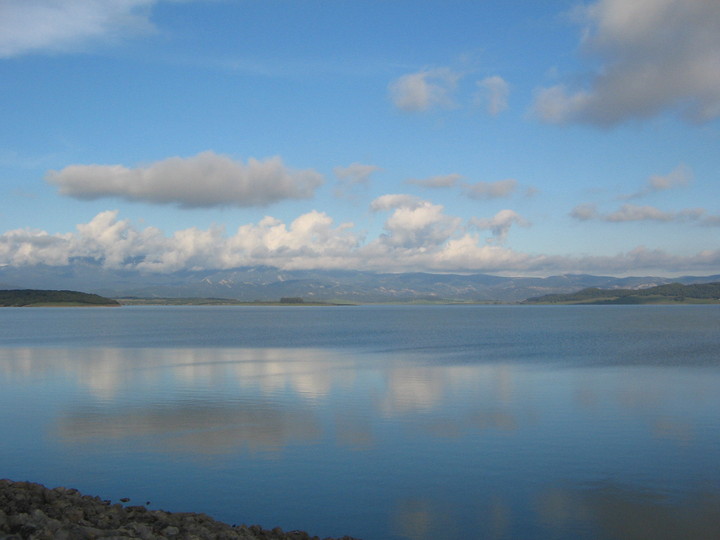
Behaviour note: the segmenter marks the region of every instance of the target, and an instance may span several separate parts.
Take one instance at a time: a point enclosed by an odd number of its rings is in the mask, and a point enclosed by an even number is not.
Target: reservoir
[[[720,306],[276,306],[69,308],[8,308],[0,310],[0,477],[76,488],[115,502],[124,497],[153,509],[204,512],[221,521],[305,530],[320,537],[350,535],[368,540],[500,538],[572,539],[713,538],[720,537]]]

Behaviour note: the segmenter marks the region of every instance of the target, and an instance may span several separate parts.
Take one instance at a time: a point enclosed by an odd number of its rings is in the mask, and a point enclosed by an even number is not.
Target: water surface
[[[402,306],[294,307],[186,307],[38,308],[0,310],[0,427],[6,435],[0,443],[0,476],[68,486],[115,500],[128,496],[136,504],[176,511],[201,511],[228,522],[307,530],[321,536],[353,535],[367,539],[496,538],[717,538],[720,530],[720,306]]]

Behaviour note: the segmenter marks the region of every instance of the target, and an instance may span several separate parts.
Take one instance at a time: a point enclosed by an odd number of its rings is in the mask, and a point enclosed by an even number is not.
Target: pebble
[[[284,532],[278,527],[268,531],[257,525],[230,525],[217,521],[202,513],[167,512],[160,510],[150,510],[142,506],[125,506],[62,487],[51,489],[36,483],[0,479],[0,540],[124,540],[131,539],[154,540],[321,540],[303,531]],[[358,540],[347,535],[337,540]],[[124,498],[120,500],[127,503],[131,499]]]

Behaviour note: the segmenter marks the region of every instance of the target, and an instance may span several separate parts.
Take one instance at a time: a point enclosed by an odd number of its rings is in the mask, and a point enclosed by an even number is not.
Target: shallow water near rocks
[[[228,523],[254,523],[326,536],[350,535],[367,539],[491,538],[718,538],[720,521],[720,306],[499,306],[155,307],[3,309],[0,315],[0,477],[72,487],[116,501],[123,497],[164,510],[204,512]]]

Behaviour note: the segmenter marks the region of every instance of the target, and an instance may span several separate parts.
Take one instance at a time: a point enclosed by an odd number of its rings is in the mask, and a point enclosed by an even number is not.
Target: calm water
[[[322,536],[350,534],[366,539],[487,538],[720,538],[720,306],[453,307],[365,306],[361,307],[200,307],[44,308],[0,309],[0,477],[74,487],[116,501],[122,497],[171,511],[202,511],[229,523],[253,523],[307,531]]]

